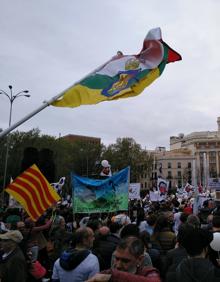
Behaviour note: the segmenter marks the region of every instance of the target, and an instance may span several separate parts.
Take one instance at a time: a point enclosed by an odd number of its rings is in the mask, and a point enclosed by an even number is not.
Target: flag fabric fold
[[[47,209],[60,200],[60,197],[49,183],[36,165],[32,165],[31,167],[26,170],[20,175],[11,183],[8,186],[5,190],[7,192],[15,198],[21,205],[26,211],[33,221],[36,221]]]
[[[149,31],[144,41],[142,51],[136,55],[124,55],[120,52],[110,60],[91,74],[65,91],[61,97],[50,105],[61,107],[77,107],[81,105],[96,104],[105,101],[116,100],[116,99],[132,97],[138,95],[157,78],[161,75],[167,63],[174,62],[182,59],[180,55],[172,49],[162,40],[160,28],[156,28]]]

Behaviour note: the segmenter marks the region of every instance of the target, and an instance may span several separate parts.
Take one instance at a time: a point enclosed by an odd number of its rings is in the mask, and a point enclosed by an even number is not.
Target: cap
[[[23,237],[20,231],[16,230],[11,230],[13,231],[9,231],[3,234],[0,234],[0,240],[11,240],[17,243],[20,243],[23,239]]]

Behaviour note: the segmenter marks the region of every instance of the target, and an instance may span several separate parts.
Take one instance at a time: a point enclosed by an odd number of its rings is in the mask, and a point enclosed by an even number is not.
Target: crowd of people
[[[155,282],[163,281],[167,282],[210,281],[208,282],[220,281],[220,259],[218,250],[212,246],[220,243],[215,241],[215,234],[220,233],[220,207],[214,199],[208,199],[204,202],[197,215],[193,214],[193,203],[190,198],[180,199],[173,195],[160,202],[151,202],[147,198],[130,202],[129,211],[119,211],[115,213],[90,214],[79,214],[73,215],[71,207],[67,205],[58,205],[48,210],[37,222],[33,222],[28,216],[23,209],[16,209],[8,208],[0,210],[0,282],[46,281],[59,282],[79,282],[83,281],[92,282],[98,281]]]

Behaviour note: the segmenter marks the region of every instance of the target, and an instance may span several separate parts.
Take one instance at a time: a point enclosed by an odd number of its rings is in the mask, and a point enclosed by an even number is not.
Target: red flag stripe
[[[32,183],[35,188],[36,186],[36,188],[40,195],[40,198],[44,207],[44,209],[47,209],[49,207],[49,203],[46,202],[46,200],[47,200],[44,192],[39,182],[33,177],[32,176],[25,173],[23,173],[21,177],[24,179],[25,179],[31,183]]]
[[[29,184],[25,182],[20,178],[17,178],[16,180],[16,184],[20,185],[22,187],[28,192],[30,193],[34,204],[36,205],[36,208],[40,214],[44,213],[44,211],[49,207],[43,208],[42,207],[40,203],[40,201],[35,189]]]
[[[28,170],[27,168],[27,172],[29,172],[34,175],[38,178],[39,178],[40,181],[43,187],[42,187],[44,190],[47,198],[50,203],[53,203],[57,201],[52,197],[52,196],[49,191],[48,187],[49,183],[47,184],[44,178],[40,172],[36,170],[31,167]]]
[[[17,187],[16,187],[13,183],[9,185],[7,189],[9,189],[15,192],[23,198],[26,203],[31,214],[31,217],[34,219],[36,219],[40,217],[35,210],[32,204],[32,200],[29,196],[29,195],[19,188]]]
[[[20,191],[17,193],[14,189],[14,187],[10,187],[10,189],[8,185],[8,188],[6,190],[9,194],[13,194],[14,198],[16,198],[19,203],[24,207],[29,216],[31,216],[32,219],[35,220],[35,218],[33,218],[33,216],[30,210],[29,211],[29,206],[27,204],[26,200],[20,195]],[[21,198],[23,202],[20,202]]]

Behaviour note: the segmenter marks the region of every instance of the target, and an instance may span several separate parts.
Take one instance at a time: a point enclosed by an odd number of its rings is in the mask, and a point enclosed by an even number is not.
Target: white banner
[[[208,178],[208,188],[219,191],[220,189],[220,178]]]
[[[130,183],[129,186],[129,199],[133,200],[136,199],[140,199],[140,183]]]

